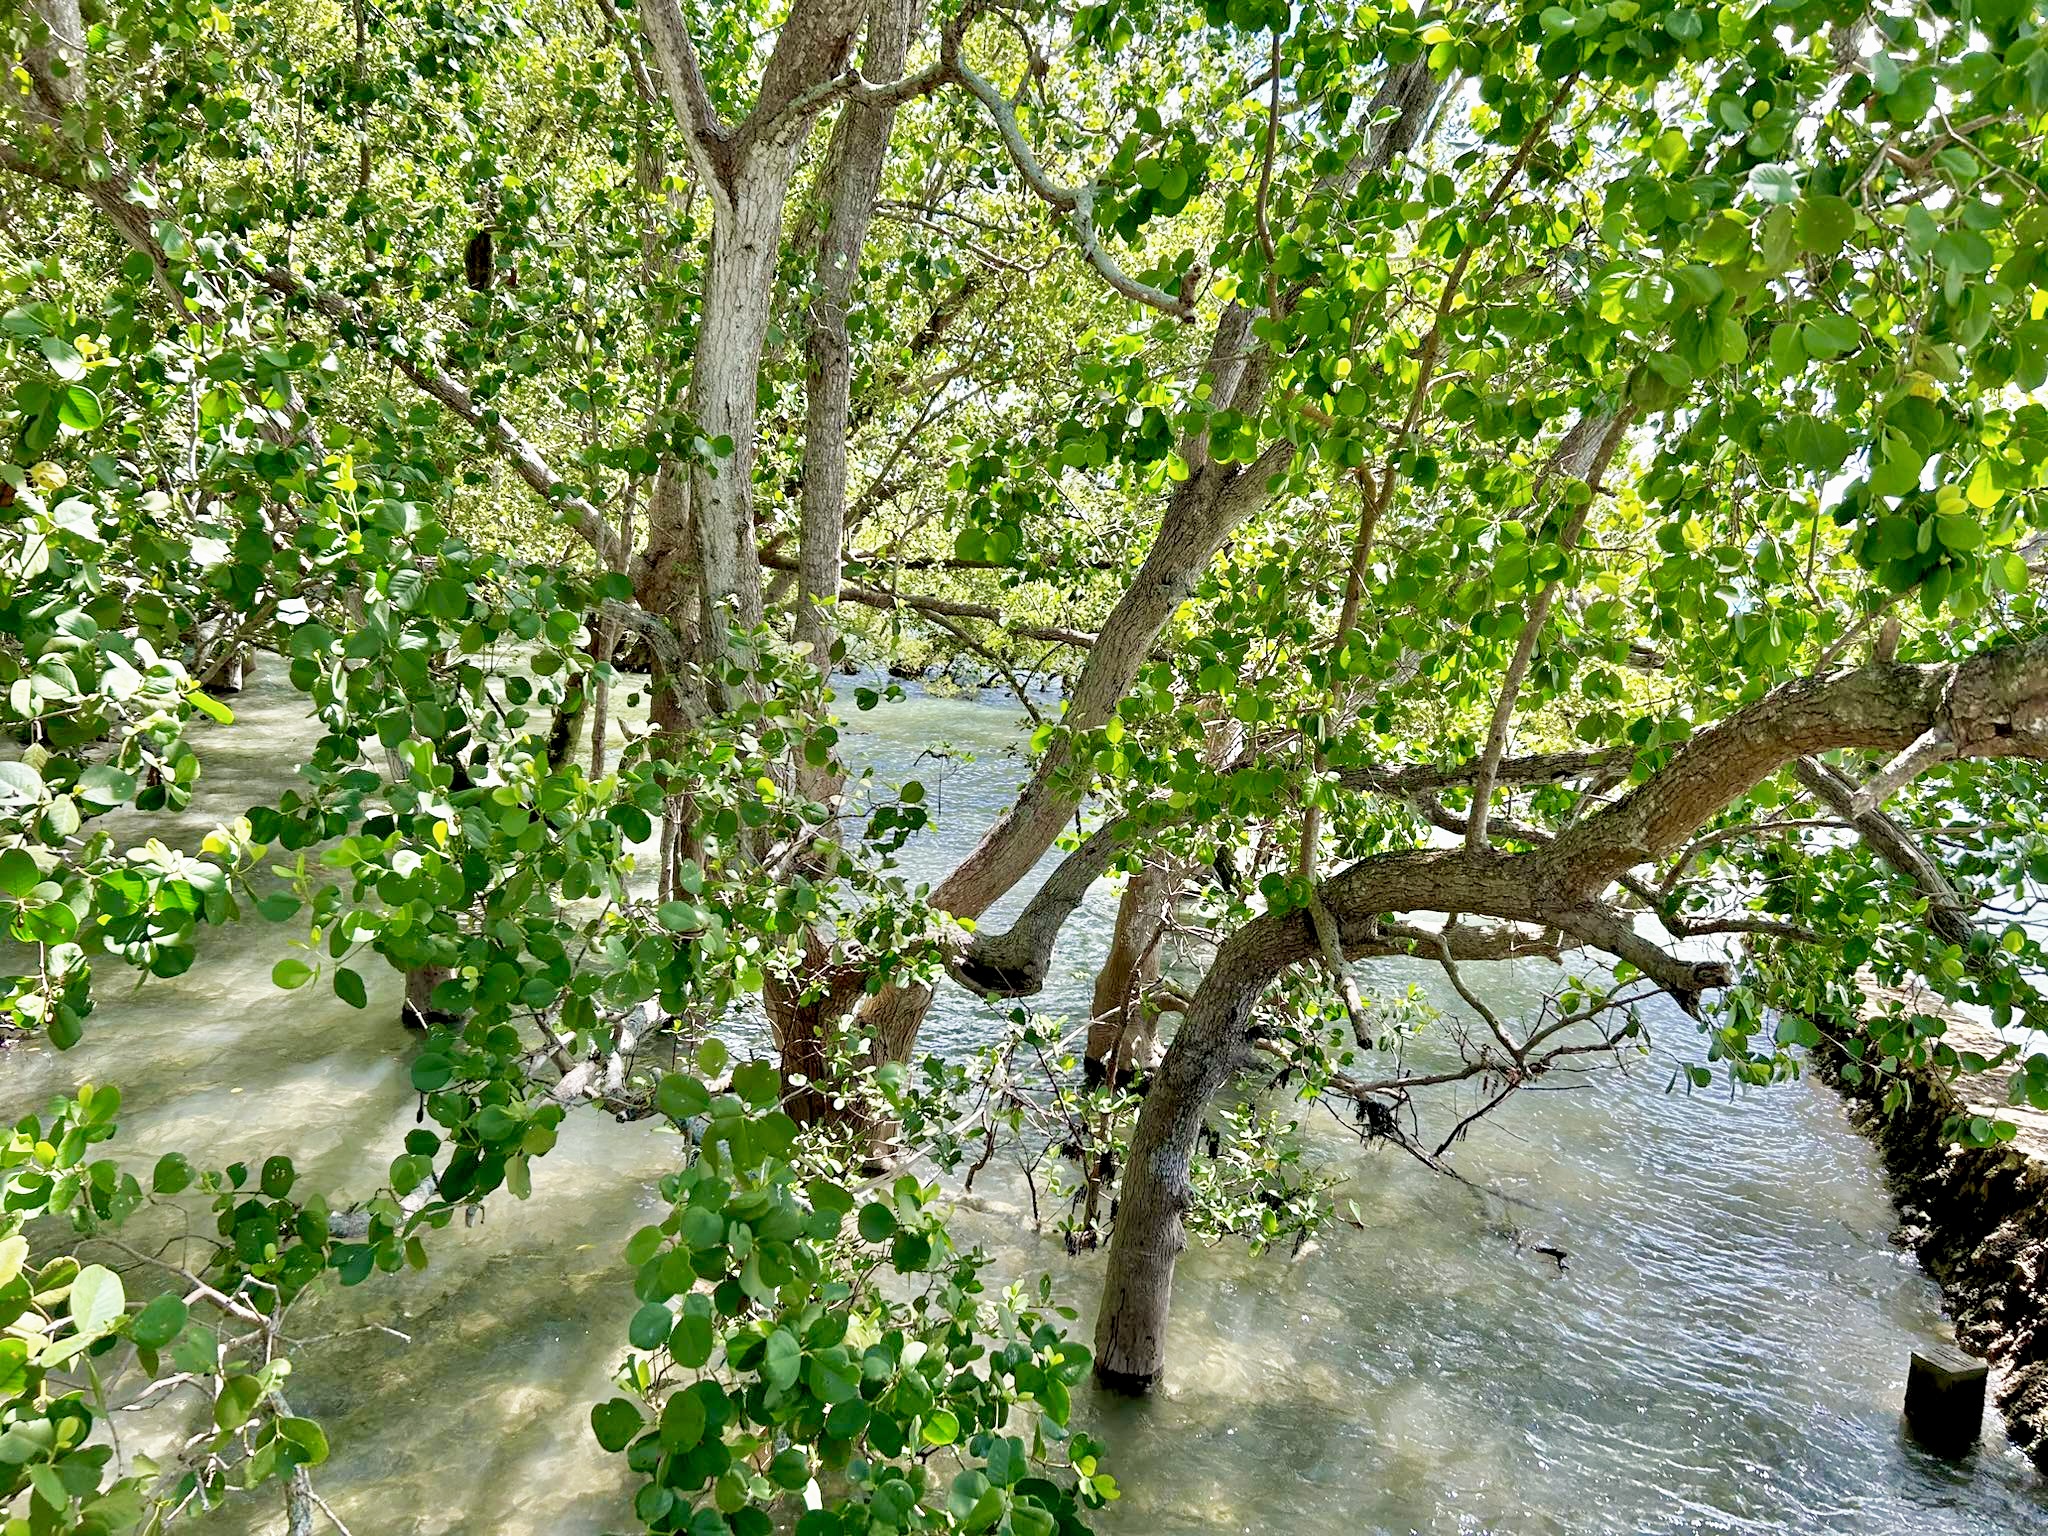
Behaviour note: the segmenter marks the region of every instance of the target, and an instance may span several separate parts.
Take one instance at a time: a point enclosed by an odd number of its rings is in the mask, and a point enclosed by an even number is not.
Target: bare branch
[[[1885,765],[1875,777],[1856,791],[1851,804],[1851,815],[1859,815],[1875,811],[1896,792],[1940,763],[1951,760],[1957,755],[1956,744],[1944,725],[1937,725],[1917,739]]]
[[[1461,998],[1482,1020],[1518,1069],[1524,1064],[1523,1051],[1514,1042],[1496,1014],[1466,983],[1459,968],[1446,933],[1436,935],[1437,956],[1451,984]]]
[[[665,96],[654,84],[637,49],[630,40],[631,30],[618,9],[615,0],[596,0],[599,8],[626,58],[637,93],[646,104],[658,108],[664,104]]]
[[[1193,318],[1194,308],[1188,296],[1164,291],[1129,276],[1103,246],[1093,218],[1093,210],[1100,188],[1093,182],[1071,187],[1052,178],[1029,144],[1019,126],[1014,105],[989,81],[964,61],[960,28],[949,29],[942,45],[942,68],[984,107],[996,126],[1014,165],[1034,194],[1067,217],[1065,221],[1089,262],[1113,289],[1128,298],[1183,321]]]
[[[1485,846],[1496,770],[1507,744],[1519,691],[1557,594],[1563,585],[1562,579],[1545,584],[1527,603],[1523,627],[1502,682],[1473,785],[1473,797],[1466,834],[1467,847],[1475,851]],[[1589,413],[1580,417],[1552,457],[1538,486],[1539,497],[1552,473],[1560,470],[1583,483],[1584,497],[1567,520],[1559,542],[1568,562],[1575,550],[1599,490],[1599,482],[1632,418],[1632,410],[1626,407],[1605,415]]]
[[[853,583],[842,583],[837,594],[840,600],[884,610],[899,608],[945,617],[982,620],[996,624],[1008,635],[1086,649],[1096,644],[1096,637],[1085,632],[1054,626],[1013,623],[999,609],[988,605],[884,590]],[[786,555],[763,553],[760,563],[771,569],[795,571],[798,563]]]

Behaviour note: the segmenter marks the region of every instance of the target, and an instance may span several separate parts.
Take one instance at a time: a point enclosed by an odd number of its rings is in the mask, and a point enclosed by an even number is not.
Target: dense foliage
[[[422,1116],[366,1207],[334,1212],[281,1149],[256,1168],[110,1159],[119,1093],[92,1087],[18,1121],[0,1152],[0,1509],[11,1532],[160,1530],[234,1489],[282,1480],[293,1530],[312,1530],[324,1432],[288,1407],[290,1307],[309,1288],[431,1262],[432,1234],[467,1204],[529,1192],[570,1113],[666,1117],[679,1134],[662,1223],[622,1239],[638,1310],[595,1439],[626,1460],[650,1531],[1076,1530],[1117,1489],[1068,1411],[1092,1360],[1052,1297],[999,1282],[949,1240],[938,1186],[870,1169],[887,1154],[959,1168],[1004,1134],[1059,1162],[1076,1247],[1116,1231],[1099,1362],[1115,1384],[1150,1381],[1182,1226],[1277,1242],[1328,1210],[1289,1142],[1290,1117],[1323,1096],[1435,1164],[1456,1142],[1406,1130],[1431,1085],[1505,1096],[1562,1057],[1640,1051],[1643,1000],[1661,990],[1703,1023],[1692,1081],[1771,1082],[1826,1035],[1901,1100],[1910,1065],[1976,1069],[2014,1049],[1944,1040],[1950,1003],[2039,1024],[2048,656],[2040,583],[2048,553],[2048,34],[2029,0],[1361,4],[506,0],[5,0],[0,95],[0,911],[9,926],[0,1026],[62,1050],[92,1028],[96,988],[201,964],[203,928],[275,952],[274,983],[367,1005],[374,965],[408,976]],[[927,888],[897,858],[931,818],[920,784],[881,784],[840,760],[842,714],[887,703],[839,665],[947,663],[1014,689],[1036,720],[1033,775],[966,864]],[[933,985],[1027,995],[1081,889],[1106,872],[1131,885],[1085,1044],[1024,1013],[983,1063],[907,1067]],[[193,839],[180,823],[250,655],[286,677],[320,734],[291,791]],[[129,1363],[194,1410],[178,1464],[122,1460],[99,1434]],[[1347,963],[1370,953],[1439,958],[1478,1026],[1358,993]],[[1561,964],[1541,1012],[1500,1020],[1462,964],[1533,953]],[[212,1210],[221,1245],[186,1268],[122,1236],[155,1211]],[[1007,932],[975,925],[1056,844],[1061,869]],[[1226,939],[1206,975],[1161,976],[1166,930]],[[1249,1064],[1288,1091],[1204,1109]],[[2014,1100],[2048,1109],[2048,1054],[2012,1074]],[[657,1071],[633,1047],[659,1034],[696,1069]],[[778,1059],[729,1059],[765,1023]]]

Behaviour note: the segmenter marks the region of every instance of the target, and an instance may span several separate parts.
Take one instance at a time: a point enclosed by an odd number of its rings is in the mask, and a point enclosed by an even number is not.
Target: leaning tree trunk
[[[1269,498],[1266,481],[1293,456],[1286,443],[1266,452],[1252,465],[1230,470],[1207,460],[1205,449],[1185,442],[1182,454],[1199,467],[1176,489],[1141,570],[1112,610],[1090,650],[1062,721],[1067,731],[1048,747],[1015,801],[930,895],[931,906],[960,918],[977,918],[1024,878],[1072,820],[1085,795],[1073,771],[1075,736],[1103,727],[1127,691],[1165,623],[1189,595],[1229,531]],[[881,1060],[907,1060],[932,997],[930,986],[891,984],[863,1007],[862,1028],[872,1035]],[[1215,351],[1233,355],[1242,351],[1248,331],[1226,319],[1219,327]],[[1230,399],[1263,398],[1263,380],[1244,386],[1238,363],[1229,363]]]
[[[1186,1242],[1182,1219],[1192,1200],[1189,1173],[1206,1105],[1239,1066],[1246,1020],[1273,968],[1256,927],[1239,930],[1222,948],[1157,1071],[1153,1073],[1125,1163],[1096,1334],[1096,1376],[1109,1389],[1134,1393],[1147,1392],[1163,1372],[1174,1265]]]

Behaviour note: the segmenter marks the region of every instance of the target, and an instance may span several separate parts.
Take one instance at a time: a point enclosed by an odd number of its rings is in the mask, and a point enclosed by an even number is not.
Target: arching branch
[[[1015,106],[988,80],[966,63],[963,51],[964,27],[949,28],[943,40],[941,63],[945,76],[958,83],[990,116],[1016,169],[1035,195],[1062,214],[1085,258],[1112,289],[1130,299],[1182,321],[1193,319],[1194,308],[1190,295],[1167,292],[1130,276],[1104,247],[1092,213],[1100,188],[1093,182],[1070,186],[1055,179],[1034,152],[1019,126]]]

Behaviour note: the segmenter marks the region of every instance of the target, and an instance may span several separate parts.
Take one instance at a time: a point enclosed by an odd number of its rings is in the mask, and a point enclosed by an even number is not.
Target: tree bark
[[[1085,1069],[1088,1082],[1125,1082],[1151,1064],[1155,1017],[1145,991],[1160,979],[1163,929],[1174,882],[1166,866],[1149,862],[1129,877],[1122,896],[1108,954],[1097,974],[1085,1050]]]
[[[807,341],[805,452],[802,486],[796,636],[811,648],[814,663],[822,673],[830,668],[834,628],[823,606],[837,600],[843,555],[852,364],[847,315],[861,256],[875,212],[895,111],[895,104],[852,99],[844,105],[819,183],[825,211]],[[870,79],[893,79],[903,72],[911,36],[923,18],[923,0],[876,0],[862,54],[863,73]]]
[[[708,659],[723,658],[730,624],[751,630],[762,618],[761,572],[753,518],[752,474],[757,452],[757,402],[761,361],[771,316],[784,208],[799,146],[825,99],[815,92],[842,70],[863,17],[862,0],[796,0],[779,28],[752,111],[735,127],[717,119],[684,17],[676,0],[644,0],[637,8],[673,110],[713,209],[711,248],[703,282],[699,327],[688,398],[693,423],[714,452],[691,463],[691,515],[700,570],[702,639]],[[674,528],[650,525],[650,552],[657,567],[672,562],[681,541]],[[665,608],[661,615],[678,624],[690,616]]]
[[[1028,873],[1073,817],[1087,790],[1073,768],[1071,736],[1100,728],[1125,695],[1163,626],[1188,596],[1229,533],[1270,499],[1269,483],[1293,464],[1293,445],[1277,439],[1249,465],[1223,466],[1211,459],[1205,433],[1195,433],[1177,445],[1190,475],[1174,489],[1139,573],[1111,610],[1081,670],[1062,722],[1068,729],[1042,754],[1016,800],[932,892],[931,905],[956,917],[979,917]],[[1332,177],[1325,189],[1346,193],[1420,144],[1447,88],[1422,62],[1391,68],[1372,104],[1379,127],[1368,148]],[[1255,415],[1267,395],[1269,361],[1264,346],[1253,339],[1253,312],[1233,302],[1219,318],[1205,366],[1211,408]],[[864,1006],[862,1020],[884,1060],[907,1059],[931,998],[930,987],[890,985]]]
[[[708,464],[701,458],[691,464],[692,508],[701,581],[700,621],[708,657],[722,654],[728,623],[748,631],[762,618],[760,568],[754,541],[752,475],[756,454],[756,415],[760,362],[770,318],[782,212],[791,167],[785,156],[740,175],[730,200],[719,200],[703,287],[701,321],[688,398],[693,421],[708,442],[730,441],[730,452]]]
[[[1096,1376],[1109,1389],[1130,1393],[1148,1392],[1164,1370],[1174,1265],[1186,1242],[1183,1218],[1191,1203],[1190,1168],[1206,1105],[1239,1067],[1244,1025],[1270,974],[1256,926],[1247,926],[1225,941],[1162,1063],[1152,1077],[1126,1159],[1096,1335]]]
[[[1967,756],[2048,758],[2048,640],[2034,640],[1942,665],[1882,665],[1793,680],[1698,732],[1646,781],[1533,851],[1509,855],[1485,848],[1419,849],[1371,855],[1328,877],[1316,889],[1350,954],[1380,940],[1383,916],[1396,910],[1470,914],[1552,929],[1628,961],[1691,1010],[1704,990],[1726,984],[1731,972],[1720,963],[1690,964],[1658,948],[1602,897],[1620,875],[1675,852],[1696,828],[1789,762],[1839,748],[1897,752],[1938,728]],[[1173,1265],[1183,1246],[1192,1153],[1205,1105],[1242,1061],[1252,1009],[1273,977],[1317,953],[1313,928],[1303,911],[1253,918],[1224,941],[1149,1089],[1127,1159],[1097,1328],[1097,1376],[1114,1390],[1147,1391],[1164,1370]]]

